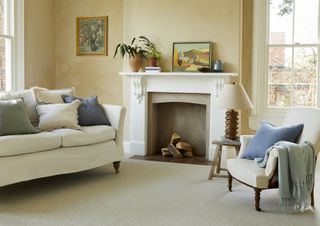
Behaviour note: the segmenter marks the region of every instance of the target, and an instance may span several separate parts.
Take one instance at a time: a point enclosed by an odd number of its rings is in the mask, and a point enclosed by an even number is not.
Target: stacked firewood
[[[184,142],[181,141],[181,137],[178,134],[174,133],[171,137],[170,142],[168,146],[164,148],[162,148],[162,155],[165,156],[171,156],[175,158],[179,158],[188,157],[190,158],[193,157],[192,148],[191,144]]]

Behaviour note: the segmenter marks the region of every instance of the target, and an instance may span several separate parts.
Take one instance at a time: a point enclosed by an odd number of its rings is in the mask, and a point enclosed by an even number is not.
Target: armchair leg
[[[113,165],[116,173],[117,175],[120,171],[119,169],[120,167],[120,161],[115,161],[117,162],[113,162]]]
[[[255,193],[255,207],[256,211],[261,211],[260,204],[260,194],[262,190],[263,189],[255,188],[254,187]]]
[[[314,185],[311,192],[311,206],[314,206]]]
[[[228,189],[231,193],[232,189],[232,179],[233,179],[230,173],[228,171]]]

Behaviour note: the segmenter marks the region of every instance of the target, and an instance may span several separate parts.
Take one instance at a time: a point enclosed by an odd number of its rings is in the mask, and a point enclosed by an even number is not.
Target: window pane
[[[272,85],[269,85],[269,92],[268,107],[289,107],[290,105],[290,89],[291,91],[290,85],[280,84],[276,84]]]
[[[318,52],[318,48],[314,47],[308,47],[304,48],[295,48],[294,53],[294,67],[293,82],[292,105],[295,106],[316,106],[317,79]]]
[[[270,2],[270,11],[269,32],[270,30],[269,39],[269,43],[272,44],[289,44],[293,42],[292,34],[293,32],[293,16],[292,9],[293,11],[293,6],[290,0],[273,0],[271,1]]]
[[[5,46],[6,40],[2,38],[0,38],[0,91],[5,91],[6,89],[6,50]]]
[[[0,34],[8,34],[7,24],[6,17],[7,11],[6,13],[7,9],[7,0],[0,0]]]
[[[297,43],[310,43],[308,44],[317,43],[318,41],[318,4],[319,0],[295,0],[295,21],[294,28],[295,26],[294,38],[294,42]]]
[[[270,107],[285,107],[289,106],[290,102],[290,85],[292,81],[292,48],[276,47],[273,48],[269,48],[269,56],[268,79],[268,90],[269,88],[268,105]]]

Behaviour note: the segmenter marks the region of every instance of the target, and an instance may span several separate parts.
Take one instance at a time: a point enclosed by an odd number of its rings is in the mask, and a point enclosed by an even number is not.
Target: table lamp
[[[238,140],[238,115],[239,115],[237,110],[248,109],[252,109],[253,106],[242,84],[237,84],[234,83],[230,84],[225,84],[216,102],[215,107],[227,109],[226,113],[225,130],[225,138],[232,140]]]

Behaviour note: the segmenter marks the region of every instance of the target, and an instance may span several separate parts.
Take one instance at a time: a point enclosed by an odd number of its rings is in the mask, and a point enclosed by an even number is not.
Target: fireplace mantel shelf
[[[120,72],[119,74],[123,76],[134,77],[142,77],[146,76],[150,77],[163,76],[182,77],[214,77],[218,78],[229,77],[237,77],[238,75],[238,73],[231,73],[227,72],[217,73],[211,73],[191,72],[160,72],[156,73],[140,72]]]
[[[132,87],[134,91],[134,95],[138,103],[141,103],[143,99],[146,92],[146,81],[157,80],[157,87],[161,81],[166,86],[174,80],[179,80],[179,86],[185,86],[184,82],[188,81],[192,83],[192,85],[196,82],[202,82],[199,80],[206,81],[213,80],[217,81],[215,84],[216,87],[215,92],[217,97],[219,91],[222,87],[225,79],[238,76],[238,73],[230,73],[226,72],[218,73],[212,73],[190,72],[156,72],[158,73],[152,72],[120,72],[119,75],[128,77],[132,79]]]

